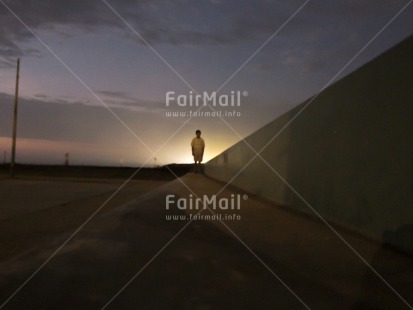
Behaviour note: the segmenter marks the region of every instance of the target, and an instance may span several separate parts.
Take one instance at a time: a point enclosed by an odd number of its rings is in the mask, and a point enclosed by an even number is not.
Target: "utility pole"
[[[20,59],[19,57],[17,61],[16,82],[15,91],[14,106],[13,127],[12,147],[11,158],[10,171],[10,175],[13,179],[15,173],[14,169],[15,163],[16,147],[17,127],[17,122],[18,102],[18,97],[19,77],[20,63]]]

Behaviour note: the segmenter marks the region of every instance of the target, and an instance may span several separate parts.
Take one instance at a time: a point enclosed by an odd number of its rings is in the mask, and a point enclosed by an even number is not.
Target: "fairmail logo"
[[[209,105],[215,107],[237,107],[241,106],[241,98],[246,97],[249,93],[246,91],[232,91],[228,94],[223,94],[219,95],[215,92],[209,93],[205,91],[201,94],[194,94],[193,90],[187,94],[183,94],[177,95],[174,91],[170,91],[166,93],[165,101],[167,107],[171,106],[186,107],[192,107],[205,106]]]
[[[215,195],[210,196],[206,195],[199,197],[195,197],[191,194],[187,197],[179,197],[179,198],[172,194],[165,196],[166,210],[170,210],[171,207],[175,207],[181,210],[197,210],[209,208],[213,210],[241,210],[241,201],[248,199],[248,195],[232,194],[231,193],[230,197],[221,197],[219,198]]]

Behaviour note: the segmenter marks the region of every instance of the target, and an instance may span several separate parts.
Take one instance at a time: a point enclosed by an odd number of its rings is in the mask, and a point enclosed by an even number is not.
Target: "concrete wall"
[[[379,240],[385,239],[413,253],[413,140],[413,36],[331,86],[318,96],[260,155],[315,209],[327,220],[347,227]],[[289,207],[313,214],[297,195],[272,171],[257,157],[243,170],[244,166],[255,156],[245,142],[247,142],[258,152],[303,106],[305,102],[249,136],[205,164],[205,173],[212,178],[228,182],[238,173],[231,184]]]

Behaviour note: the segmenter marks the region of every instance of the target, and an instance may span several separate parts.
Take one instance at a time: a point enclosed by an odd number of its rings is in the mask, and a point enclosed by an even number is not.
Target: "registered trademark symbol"
[[[243,95],[244,97],[248,96],[248,92],[247,91],[243,91]]]
[[[248,195],[246,194],[243,195],[243,200],[247,200],[248,199]]]

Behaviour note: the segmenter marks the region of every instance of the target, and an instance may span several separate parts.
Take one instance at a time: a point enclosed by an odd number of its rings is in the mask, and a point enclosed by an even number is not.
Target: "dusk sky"
[[[27,163],[63,164],[65,153],[69,152],[72,164],[131,166],[191,162],[190,142],[199,128],[206,143],[205,162],[240,140],[321,90],[353,57],[357,56],[334,81],[336,81],[385,51],[413,33],[413,7],[408,0],[350,0],[298,1],[294,0],[238,1],[212,0],[207,1],[119,0],[54,1],[0,0],[0,150],[7,162],[10,158],[13,99],[17,57],[21,58],[17,161]],[[240,92],[240,105],[233,107],[214,106],[216,111],[236,113],[232,116],[171,117],[168,112],[194,112],[200,107],[180,106],[174,101],[167,107],[166,95],[169,91],[179,95],[210,93],[219,89],[217,96]],[[201,107],[201,112],[211,111],[210,107]],[[374,36],[373,41],[357,55]]]

